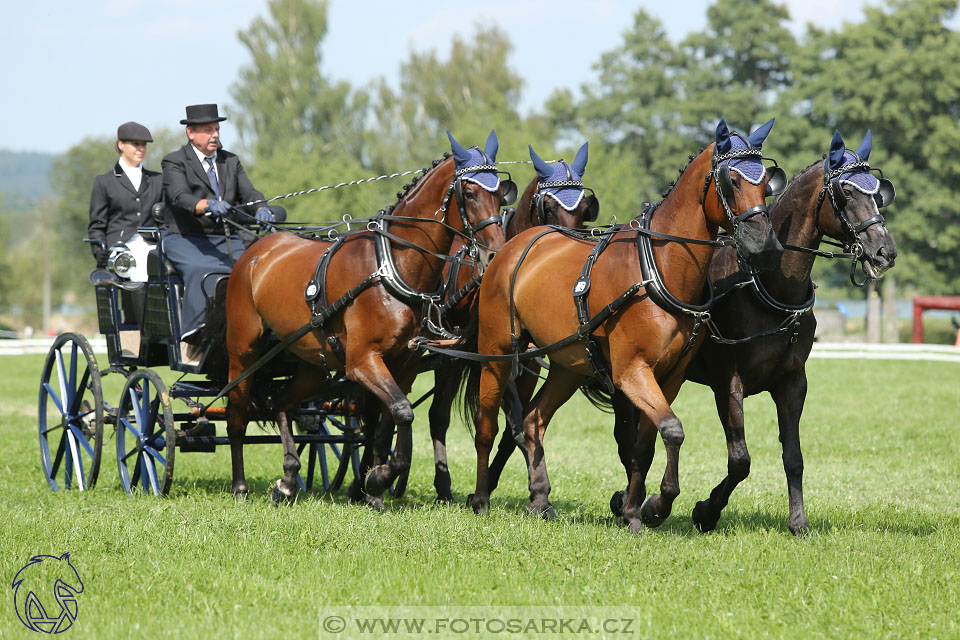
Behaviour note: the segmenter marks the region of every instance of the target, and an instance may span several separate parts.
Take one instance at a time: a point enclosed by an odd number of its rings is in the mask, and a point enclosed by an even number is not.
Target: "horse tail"
[[[580,388],[581,392],[595,408],[608,413],[613,413],[613,397],[604,384],[599,379],[594,377],[587,380]]]
[[[460,359],[457,363],[461,365],[452,373],[460,377],[460,409],[462,417],[470,432],[474,433],[475,419],[479,406],[481,362],[472,360]],[[471,319],[464,330],[456,348],[460,350],[476,353],[478,348],[479,326],[479,314],[471,314]]]
[[[227,323],[226,298],[226,286],[217,285],[214,296],[208,300],[205,311],[205,324],[200,331],[200,348],[202,353],[206,354],[204,361],[204,369],[206,374],[212,381],[223,384],[227,382],[229,366],[229,358],[226,345]]]

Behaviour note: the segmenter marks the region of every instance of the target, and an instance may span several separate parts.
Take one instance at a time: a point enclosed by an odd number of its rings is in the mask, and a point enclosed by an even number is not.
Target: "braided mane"
[[[397,192],[397,204],[418,184],[420,180],[424,178],[428,173],[452,155],[450,152],[444,152],[443,157],[432,162],[430,167],[421,169],[422,175],[414,177],[411,182],[403,186],[403,190]]]
[[[697,154],[691,155],[688,156],[688,164],[678,170],[678,175],[677,179],[668,183],[668,189],[664,192],[661,193],[661,200],[658,206],[669,196],[679,179],[686,170],[699,155],[704,152],[705,148],[700,148]]]

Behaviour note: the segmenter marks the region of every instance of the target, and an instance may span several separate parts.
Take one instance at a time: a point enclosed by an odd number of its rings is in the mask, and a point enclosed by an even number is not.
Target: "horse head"
[[[894,202],[895,190],[891,181],[884,178],[881,170],[870,167],[867,161],[872,148],[872,137],[869,129],[862,143],[856,150],[847,149],[838,130],[834,133],[829,152],[823,163],[823,186],[820,196],[821,207],[831,206],[834,215],[823,217],[822,212],[818,207],[818,221],[824,234],[843,242],[859,259],[867,276],[873,279],[879,278],[882,273],[893,266],[897,255],[895,243],[879,210]],[[873,171],[877,171],[880,177],[874,176]]]
[[[760,270],[773,268],[778,265],[783,249],[774,232],[769,219],[765,198],[780,193],[786,184],[785,174],[778,165],[768,169],[764,164],[761,147],[774,123],[773,118],[746,137],[729,129],[725,120],[721,118],[716,130],[716,139],[712,149],[711,170],[704,183],[703,202],[704,211],[711,222],[723,228],[733,236],[740,258],[752,268]],[[708,197],[710,183],[714,185],[714,198]]]
[[[500,207],[512,204],[516,197],[517,187],[507,172],[499,172],[496,166],[496,156],[499,144],[495,131],[491,131],[483,150],[475,146],[468,149],[459,144],[447,129],[454,160],[454,173],[452,186],[461,225],[458,230],[475,239],[478,251],[477,257],[484,268],[504,243],[504,232],[501,224]],[[450,222],[456,227],[457,216],[453,216]],[[505,174],[506,178],[501,178],[501,173]]]
[[[588,158],[588,143],[584,143],[578,151],[572,165],[562,159],[552,165],[542,160],[529,145],[529,152],[537,175],[526,188],[518,206],[518,211],[522,212],[520,223],[527,222],[529,226],[552,224],[573,228],[582,228],[585,222],[592,222],[596,220],[599,212],[599,201],[589,188],[584,188],[582,181]]]

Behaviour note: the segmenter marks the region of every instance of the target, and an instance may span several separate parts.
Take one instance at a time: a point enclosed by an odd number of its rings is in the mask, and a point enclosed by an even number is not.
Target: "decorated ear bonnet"
[[[537,192],[535,196],[539,222],[545,224],[545,215],[543,211],[543,198],[551,198],[566,211],[571,212],[577,209],[585,197],[588,189],[583,186],[582,179],[588,159],[588,143],[584,143],[578,151],[572,165],[561,159],[552,165],[541,159],[528,144],[531,159],[538,174]],[[596,220],[599,204],[591,207],[584,219],[588,222]],[[589,196],[596,200],[594,195]]]
[[[735,171],[750,184],[759,185],[763,180],[767,173],[761,148],[774,123],[773,118],[746,137],[735,131],[730,131],[724,119],[720,119],[716,132],[716,142],[711,164],[716,172],[717,185],[725,199],[733,197],[733,187],[730,178],[730,171]],[[766,196],[778,195],[786,185],[786,174],[773,160],[775,166],[770,169],[771,174],[766,186]]]
[[[495,131],[491,132],[482,151],[476,146],[466,149],[455,140],[448,129],[447,133],[455,160],[455,179],[475,183],[490,192],[497,192],[501,187],[501,180],[500,173],[504,173],[507,177],[503,181],[503,191],[501,199],[501,206],[512,204],[516,197],[517,189],[516,184],[511,180],[509,173],[499,171],[495,163],[498,149],[498,141]]]
[[[846,197],[843,192],[842,185],[848,185],[865,194],[873,196],[879,208],[887,206],[895,200],[895,190],[891,181],[884,178],[881,169],[871,168],[867,161],[872,148],[872,135],[869,129],[863,141],[856,151],[846,149],[839,131],[835,131],[829,154],[824,161],[824,184],[831,186],[835,206],[841,210],[846,204]],[[879,172],[880,177],[873,176],[873,171]]]

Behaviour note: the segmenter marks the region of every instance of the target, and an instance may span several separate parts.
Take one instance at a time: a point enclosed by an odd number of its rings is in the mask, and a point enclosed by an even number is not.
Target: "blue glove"
[[[207,211],[221,218],[229,218],[231,209],[230,205],[226,201],[220,200],[209,200],[207,207]]]
[[[256,210],[255,215],[255,219],[262,224],[275,222],[276,218],[272,211],[266,207],[261,207]]]

